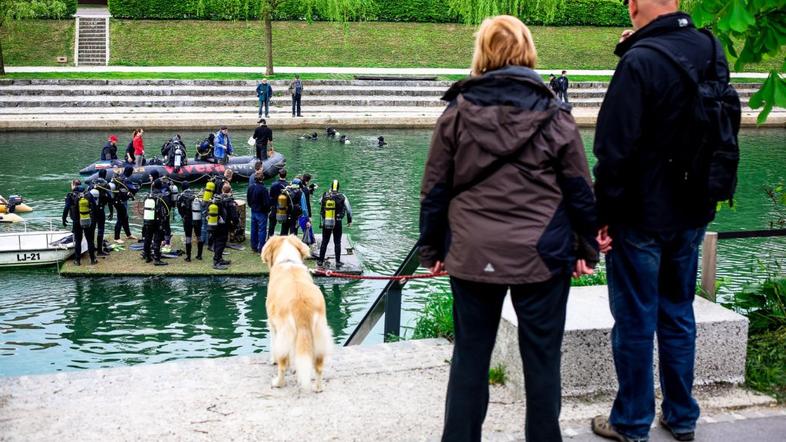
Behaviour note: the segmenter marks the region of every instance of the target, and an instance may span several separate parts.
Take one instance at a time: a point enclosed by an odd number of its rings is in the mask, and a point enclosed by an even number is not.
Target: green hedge
[[[259,18],[259,0],[109,0],[109,8],[114,18],[141,19],[191,19],[234,20],[255,19]],[[540,2],[529,2],[522,12],[522,20],[528,24],[539,25],[570,26],[577,25],[614,26],[626,26],[630,25],[626,7],[617,0],[563,0],[550,9],[544,8]],[[459,22],[459,17],[450,11],[446,0],[376,0],[370,7],[358,13],[360,19],[374,21],[397,22],[425,22],[442,23]],[[323,20],[318,14],[307,17],[308,11],[300,0],[285,0],[275,12],[274,20]]]
[[[76,13],[78,2],[78,0],[60,0],[60,3],[64,4],[66,10],[61,10],[59,7],[55,8],[52,7],[52,3],[45,1],[40,1],[32,3],[29,5],[32,10],[32,17],[25,16],[25,18],[42,19],[67,19],[72,17]]]

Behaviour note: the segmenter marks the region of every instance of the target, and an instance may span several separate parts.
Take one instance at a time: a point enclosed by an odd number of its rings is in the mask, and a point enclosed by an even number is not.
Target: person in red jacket
[[[134,131],[133,140],[134,154],[137,168],[144,165],[144,147],[143,136],[144,130],[140,128]]]

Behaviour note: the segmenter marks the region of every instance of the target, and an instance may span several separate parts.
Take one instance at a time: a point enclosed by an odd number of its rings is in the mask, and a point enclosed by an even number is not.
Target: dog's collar
[[[290,264],[303,265],[303,263],[293,259],[284,259],[286,260],[279,261],[274,264],[275,265],[286,264]]]

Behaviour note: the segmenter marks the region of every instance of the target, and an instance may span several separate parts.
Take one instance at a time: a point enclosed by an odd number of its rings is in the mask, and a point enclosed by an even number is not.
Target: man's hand
[[[114,217],[113,213],[111,213],[107,216],[107,220],[112,221]]]
[[[600,252],[605,254],[609,252],[612,248],[612,239],[608,233],[608,225],[601,227],[598,232],[596,239],[599,245]]]
[[[628,39],[630,36],[634,34],[635,30],[629,29],[622,31],[620,38],[619,39],[619,43],[621,43]]]
[[[594,274],[594,269],[590,268],[587,264],[585,260],[579,258],[576,263],[572,277],[577,279],[583,275],[589,275]]]
[[[444,261],[436,261],[434,265],[428,269],[433,274],[437,274],[442,272],[445,271]]]
[[[68,223],[66,219],[63,219],[62,222],[63,227],[67,227],[68,225]]]

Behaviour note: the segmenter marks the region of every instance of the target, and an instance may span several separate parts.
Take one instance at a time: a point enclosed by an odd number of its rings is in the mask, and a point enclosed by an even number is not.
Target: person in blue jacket
[[[256,91],[259,101],[259,109],[258,116],[260,119],[263,115],[263,106],[264,108],[264,117],[267,118],[269,117],[269,108],[270,100],[272,96],[273,92],[272,87],[265,77],[261,82],[257,84]]]
[[[215,137],[214,150],[214,155],[218,162],[222,164],[227,164],[229,156],[233,154],[233,148],[230,137],[228,133],[228,128],[223,125]]]

